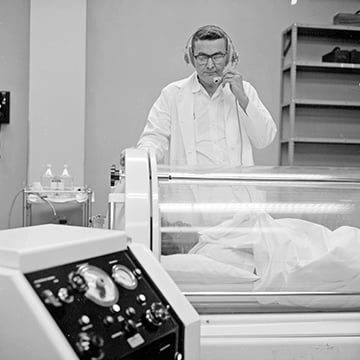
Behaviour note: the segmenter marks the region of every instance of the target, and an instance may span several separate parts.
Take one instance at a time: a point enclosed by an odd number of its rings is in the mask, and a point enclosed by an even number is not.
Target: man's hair
[[[192,53],[194,49],[194,45],[197,40],[208,40],[225,39],[226,49],[228,52],[229,43],[229,39],[227,33],[219,27],[215,25],[207,25],[200,27],[193,35],[191,39],[191,47]]]

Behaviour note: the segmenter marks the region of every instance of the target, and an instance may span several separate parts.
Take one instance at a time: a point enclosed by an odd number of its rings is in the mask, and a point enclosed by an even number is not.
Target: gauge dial
[[[78,272],[85,280],[89,289],[85,292],[85,296],[92,301],[97,304],[105,307],[110,306],[114,304],[118,301],[119,295],[118,289],[109,275],[101,269],[95,266],[86,264],[79,267]]]
[[[127,289],[128,289],[132,290],[136,288],[138,284],[137,280],[133,273],[127,267],[123,265],[114,265],[112,271],[112,276],[116,283]]]

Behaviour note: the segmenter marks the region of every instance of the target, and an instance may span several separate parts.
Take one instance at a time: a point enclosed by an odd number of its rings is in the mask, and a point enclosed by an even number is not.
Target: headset
[[[210,33],[210,32],[214,31],[222,35],[222,37],[226,39],[227,43],[227,47],[228,59],[229,59],[228,64],[230,63],[233,68],[237,65],[239,59],[239,55],[236,51],[231,39],[223,29],[215,25],[205,25],[196,30],[190,37],[187,42],[185,48],[184,59],[187,64],[191,63],[194,67],[194,61],[193,50],[192,45],[194,37],[202,30],[206,31]]]

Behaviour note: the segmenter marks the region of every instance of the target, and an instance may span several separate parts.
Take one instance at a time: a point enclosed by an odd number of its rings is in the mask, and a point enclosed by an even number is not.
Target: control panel
[[[182,323],[170,305],[155,284],[142,267],[129,248],[121,251],[81,261],[32,272],[26,273],[25,276],[44,305],[79,358],[86,360],[118,360],[127,359],[135,360],[146,359],[167,360],[172,359],[179,360],[183,359],[184,350],[183,346],[184,329]]]

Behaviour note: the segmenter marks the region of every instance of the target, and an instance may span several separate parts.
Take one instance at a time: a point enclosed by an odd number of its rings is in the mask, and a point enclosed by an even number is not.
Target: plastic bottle
[[[68,170],[68,165],[66,164],[65,163],[63,171],[60,177],[62,181],[64,186],[64,190],[67,190],[72,191],[74,188],[74,182],[72,174],[71,176]]]
[[[54,176],[51,168],[51,164],[47,164],[47,168],[45,172],[42,177],[41,182],[42,188],[45,190],[49,190],[51,187],[52,182],[54,178]]]

